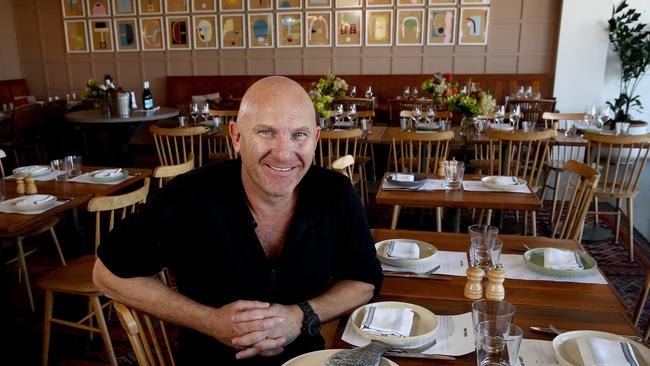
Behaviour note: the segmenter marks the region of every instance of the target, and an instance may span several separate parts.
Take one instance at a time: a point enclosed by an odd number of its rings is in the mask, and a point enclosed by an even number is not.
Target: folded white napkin
[[[388,243],[388,247],[385,252],[387,257],[402,259],[416,259],[420,258],[419,247],[416,243],[393,240]]]
[[[583,337],[577,339],[578,348],[584,365],[603,366],[640,366],[634,353],[634,349],[628,342],[611,340],[593,337]]]
[[[16,201],[16,206],[21,206],[40,205],[48,202],[53,201],[57,198],[55,196],[49,195],[40,194],[36,194],[34,195],[28,196],[24,199],[17,202]]]
[[[501,185],[515,185],[519,184],[519,183],[518,179],[514,176],[499,176],[495,178],[495,183]]]
[[[583,269],[582,261],[577,252],[562,250],[551,248],[547,248],[544,252],[544,267],[554,269],[575,270],[579,270]]]
[[[99,172],[95,174],[96,179],[97,178],[106,178],[115,177],[119,176],[123,174],[123,172],[121,168],[116,168],[118,169],[107,169]]]
[[[406,182],[412,182],[415,180],[415,176],[412,174],[407,174],[397,173],[392,176],[393,180],[397,181]]]
[[[369,306],[363,319],[361,329],[367,332],[379,335],[388,336],[406,337],[410,336],[414,315],[412,309],[400,308],[389,308]]]
[[[44,172],[48,170],[50,168],[43,166],[38,166],[34,165],[36,166],[29,166],[23,167],[16,169],[16,172],[20,174],[30,175],[43,173]]]

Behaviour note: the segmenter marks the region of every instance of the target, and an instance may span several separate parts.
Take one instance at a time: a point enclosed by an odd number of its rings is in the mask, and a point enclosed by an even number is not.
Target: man
[[[172,180],[144,206],[112,232],[100,246],[94,272],[94,281],[107,296],[181,326],[178,357],[181,365],[231,364],[278,365],[299,354],[321,348],[324,342],[318,333],[319,324],[336,318],[367,302],[380,288],[382,276],[362,206],[348,179],[342,175],[312,165],[319,133],[312,104],[304,90],[290,79],[274,76],[257,81],[243,96],[237,122],[229,125],[234,147],[242,159],[205,167]],[[177,282],[178,293],[150,277],[165,267],[170,268]]]

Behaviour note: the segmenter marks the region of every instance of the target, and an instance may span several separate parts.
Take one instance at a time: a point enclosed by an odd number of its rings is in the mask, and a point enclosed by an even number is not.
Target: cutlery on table
[[[524,252],[525,252],[531,249],[528,245],[524,244],[520,245],[514,245],[509,247],[509,250],[513,251]]]
[[[404,274],[408,274],[425,275],[432,274],[437,271],[440,267],[440,265],[438,265],[426,272],[421,273],[409,271],[402,271],[388,270],[384,270],[385,273]]]
[[[452,356],[443,355],[439,354],[432,354],[414,353],[394,352],[390,351],[384,353],[383,356],[394,357],[410,358],[421,359],[426,359],[449,360],[455,360],[456,358]]]
[[[394,277],[415,278],[431,279],[444,280],[451,280],[451,276],[447,276],[432,274],[440,268],[439,264],[438,266],[427,272],[423,273],[419,273],[407,271],[396,271],[384,270],[384,276]]]
[[[542,327],[530,326],[530,329],[537,332],[551,334],[555,335],[559,335],[567,331],[563,330],[562,330],[555,327],[551,324],[550,323],[548,328],[544,327]],[[643,341],[641,337],[628,335],[619,335],[619,336],[630,339],[631,340],[643,343]]]

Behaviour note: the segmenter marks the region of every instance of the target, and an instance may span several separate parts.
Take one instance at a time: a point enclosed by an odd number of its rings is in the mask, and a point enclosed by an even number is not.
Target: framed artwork
[[[191,49],[191,29],[189,16],[170,16],[166,18],[167,42],[167,50],[187,50]]]
[[[192,11],[195,12],[216,12],[217,8],[216,7],[216,0],[192,0]]]
[[[248,13],[248,44],[250,48],[272,48],[274,45],[274,38],[273,13]]]
[[[276,8],[277,10],[294,9],[301,9],[302,5],[302,4],[301,0],[276,0]]]
[[[465,7],[461,9],[459,24],[459,36],[458,45],[483,45],[487,44],[489,9],[488,7]]]
[[[332,4],[331,0],[305,0],[305,8],[309,9],[320,8],[331,8]]]
[[[336,8],[354,8],[361,7],[362,3],[362,0],[336,0]]]
[[[187,0],[165,0],[165,10],[166,14],[171,14],[188,13],[189,11],[189,1]]]
[[[429,5],[455,5],[457,4],[457,0],[429,0]]]
[[[113,10],[115,16],[136,16],[136,7],[135,0],[112,0]]]
[[[392,7],[394,4],[393,0],[366,0],[366,7]]]
[[[428,13],[427,34],[427,45],[454,45],[455,31],[456,8],[430,8]]]
[[[242,11],[244,11],[244,5],[243,0],[219,0],[219,8],[221,12]]]
[[[145,15],[162,14],[162,0],[138,0],[139,11],[140,15]]]
[[[86,20],[64,20],[64,26],[66,45],[66,49],[68,53],[86,53],[89,51],[88,44],[88,40],[86,24]]]
[[[470,4],[474,5],[489,4],[490,2],[490,0],[461,0],[461,4]]]
[[[113,52],[113,39],[111,21],[110,19],[93,19],[89,21],[89,27],[91,51],[94,52]]]
[[[314,11],[314,12],[305,12],[305,41],[306,47],[332,47],[332,42],[331,36],[332,14],[330,11]]]
[[[276,25],[277,33],[278,47],[302,47],[302,31],[303,27],[302,16],[302,12],[279,12],[276,14],[277,20],[277,27]]]
[[[84,1],[80,0],[61,0],[62,8],[62,13],[64,18],[85,17],[85,10]]]
[[[86,0],[86,3],[88,11],[88,17],[102,17],[111,16],[110,0]]]
[[[398,7],[409,6],[419,6],[423,7],[425,4],[425,0],[397,0],[397,5]]]
[[[365,44],[367,46],[392,46],[393,12],[391,8],[386,10],[366,10],[366,21]]]
[[[423,44],[424,22],[424,9],[397,9],[396,36],[396,46],[405,46],[407,45],[412,46],[420,46]]]
[[[136,18],[118,18],[114,19],[115,39],[116,51],[139,51],[139,42],[138,38],[139,36]]]
[[[222,14],[220,17],[221,48],[226,49],[238,49],[245,48],[246,28],[244,22],[244,14]]]
[[[159,51],[165,49],[164,40],[164,34],[162,17],[152,17],[150,18],[140,18],[141,43],[143,51]]]
[[[338,47],[346,47],[361,46],[362,40],[362,14],[361,10],[350,10],[346,11],[336,11],[335,18],[335,45]]]
[[[275,0],[247,0],[248,2],[248,9],[249,11],[262,10],[272,10],[273,8],[273,1]]]
[[[194,40],[193,44],[195,49],[214,49],[218,48],[217,23],[217,15],[195,15],[193,18],[193,34]]]

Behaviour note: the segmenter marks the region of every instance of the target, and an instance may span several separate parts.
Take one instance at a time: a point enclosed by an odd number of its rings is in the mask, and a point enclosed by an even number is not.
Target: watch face
[[[313,319],[309,319],[307,326],[307,333],[312,336],[318,335],[320,330],[320,325],[321,327],[320,321],[317,319],[311,318]]]

